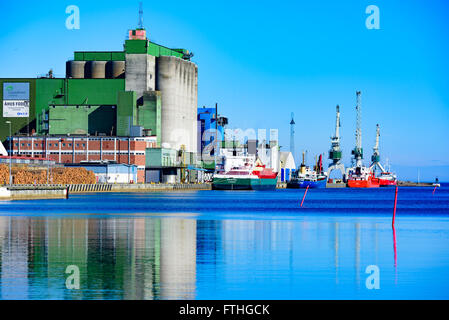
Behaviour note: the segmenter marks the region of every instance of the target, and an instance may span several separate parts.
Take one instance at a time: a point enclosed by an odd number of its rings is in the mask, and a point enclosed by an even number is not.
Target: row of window
[[[60,145],[57,143],[53,143],[55,144],[49,143],[49,147],[56,146],[54,147],[58,147]],[[24,147],[26,146],[31,147],[31,145],[30,143],[26,144],[25,143],[21,143],[21,146]],[[43,145],[43,143],[37,144],[39,143],[35,143],[35,147],[38,147]],[[19,147],[19,143],[15,143],[15,146],[18,147]],[[66,145],[66,143],[62,143],[62,146],[65,147]],[[70,143],[67,145],[70,147],[73,145]],[[77,143],[76,146],[79,147],[80,145],[81,144]],[[84,143],[82,145],[84,147],[87,145]]]

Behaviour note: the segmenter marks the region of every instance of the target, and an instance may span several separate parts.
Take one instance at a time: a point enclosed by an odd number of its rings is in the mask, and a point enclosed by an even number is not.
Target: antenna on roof
[[[143,3],[141,0],[139,3],[139,18],[138,27],[139,29],[143,29]]]

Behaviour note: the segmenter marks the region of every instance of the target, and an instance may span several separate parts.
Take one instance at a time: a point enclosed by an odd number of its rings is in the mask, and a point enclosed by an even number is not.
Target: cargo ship
[[[314,167],[314,171],[305,165],[305,158],[303,152],[303,161],[298,170],[293,173],[291,180],[287,182],[287,188],[291,188],[295,189],[300,188],[324,188],[326,185],[327,175],[323,171],[322,161],[322,157],[320,154],[319,159]]]
[[[252,166],[247,162],[244,166],[231,168],[229,171],[220,171],[214,174],[212,184],[212,189],[217,190],[275,190],[277,185],[277,173],[270,168],[266,168],[259,160]]]
[[[380,186],[380,179],[376,178],[371,170],[367,167],[361,166],[362,167],[357,167],[349,169],[348,172],[347,186],[351,188],[376,188]]]

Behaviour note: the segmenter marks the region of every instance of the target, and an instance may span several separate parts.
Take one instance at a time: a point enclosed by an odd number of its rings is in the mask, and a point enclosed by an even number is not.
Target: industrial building
[[[90,162],[82,162],[78,164],[73,163],[69,163],[64,165],[66,167],[74,167],[76,168],[81,167],[91,171],[94,173],[98,183],[136,183],[138,176],[138,169],[136,165],[120,164],[111,162],[95,161]]]
[[[20,155],[24,156],[48,158],[57,163],[66,164],[75,164],[83,162],[100,161],[111,161],[109,162],[131,165],[135,165],[137,169],[137,178],[133,181],[138,182],[145,182],[145,172],[146,156],[147,150],[156,147],[156,137],[139,137],[77,136],[49,135],[51,136],[12,136],[11,141],[12,155]]]
[[[287,182],[291,180],[292,175],[296,170],[296,165],[294,159],[294,158],[291,152],[280,152],[279,158],[280,162],[280,173],[278,176],[278,180],[281,182]]]
[[[217,142],[216,146],[220,147],[219,141],[224,141],[224,136],[225,128],[228,123],[228,118],[220,116],[218,114],[217,106],[214,108],[206,108],[204,105],[202,108],[198,108],[197,116],[198,124],[198,151],[199,159],[203,168],[210,172],[213,172],[215,168],[215,158],[213,162],[210,158],[214,158],[215,154],[214,155],[215,150],[210,145],[215,139]]]
[[[66,62],[66,78],[53,78],[51,71],[46,78],[0,78],[0,98],[3,102],[0,117],[0,137],[9,153],[16,156],[47,157],[59,163],[78,163],[83,160],[108,160],[137,166],[137,182],[146,182],[146,177],[154,177],[154,167],[161,168],[158,182],[180,180],[189,175],[188,166],[196,168],[197,138],[197,109],[198,67],[189,59],[193,56],[186,49],[170,49],[147,40],[145,28],[129,30],[129,37],[125,42],[123,51],[75,51],[73,60]],[[152,148],[159,148],[176,155],[176,161],[163,166],[159,165],[165,152],[147,152]]]

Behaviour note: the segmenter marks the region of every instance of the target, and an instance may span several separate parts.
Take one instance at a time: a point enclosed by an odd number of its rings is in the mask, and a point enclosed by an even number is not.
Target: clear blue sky
[[[375,123],[381,124],[381,158],[388,159],[401,178],[416,179],[419,166],[422,179],[433,179],[437,175],[443,180],[449,180],[449,19],[449,3],[445,1],[395,1],[391,0],[349,1],[214,1],[144,1],[144,3],[144,21],[150,40],[169,47],[183,47],[196,53],[193,60],[199,67],[199,105],[211,106],[218,101],[221,114],[228,116],[232,128],[278,128],[280,140],[284,150],[288,149],[290,112],[294,112],[296,119],[296,151],[307,149],[310,162],[313,155],[328,151],[334,129],[335,105],[341,105],[342,143],[345,163],[350,163],[350,152],[355,142],[355,90],[362,90],[363,120],[363,143],[366,163],[370,159],[375,136]],[[34,77],[45,73],[52,67],[57,76],[65,76],[65,60],[71,59],[75,50],[121,50],[128,29],[137,26],[139,1],[56,1],[0,1],[0,77]],[[67,30],[65,8],[71,4],[80,7],[80,30]],[[367,30],[365,8],[372,4],[380,8],[380,30]]]

